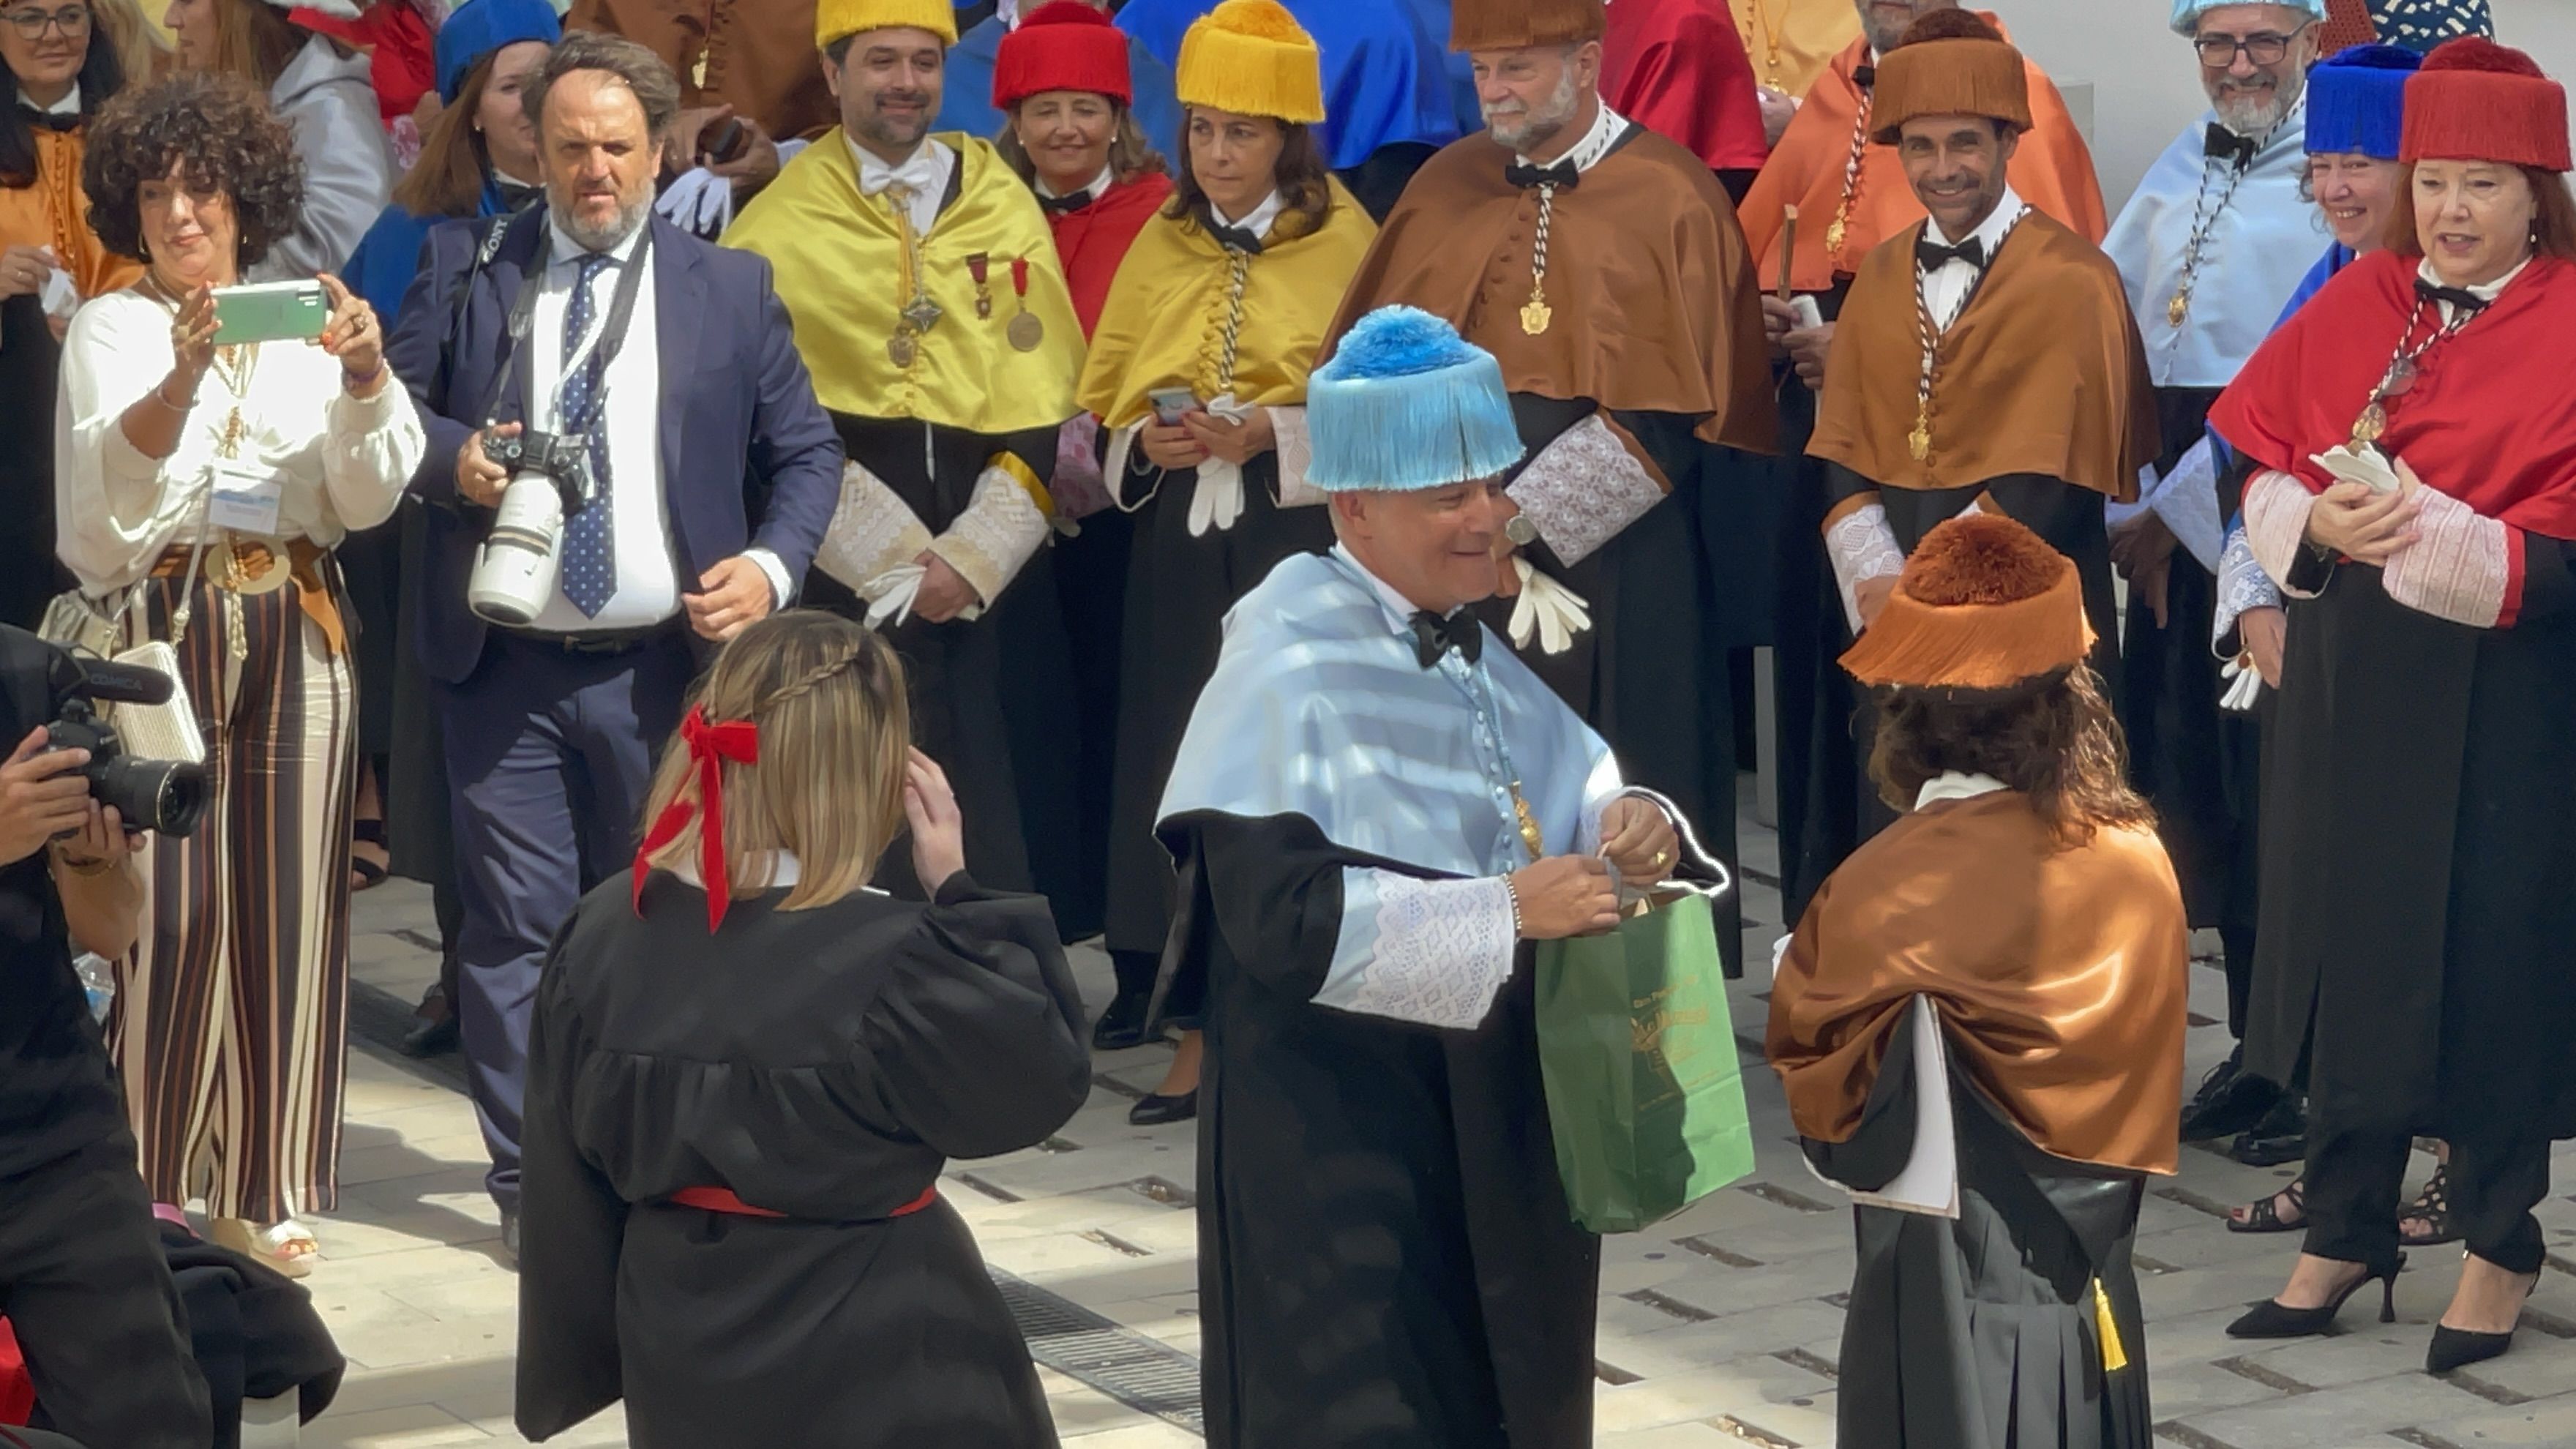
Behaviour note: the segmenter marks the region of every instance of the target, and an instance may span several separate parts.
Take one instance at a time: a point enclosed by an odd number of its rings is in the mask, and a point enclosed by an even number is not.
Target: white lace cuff
[[[1345,867],[1342,923],[1333,963],[1314,1001],[1323,1006],[1454,1030],[1473,1030],[1482,1023],[1514,967],[1517,942],[1511,893],[1503,876],[1458,880],[1424,880],[1374,868]]]
[[[2218,594],[2212,639],[2213,649],[2222,658],[2233,658],[2236,651],[2223,646],[2235,634],[2238,617],[2250,610],[2281,607],[2283,596],[2257,560],[2242,524],[2228,533],[2217,568]]]
[[[2402,547],[2386,564],[2382,581],[2391,599],[2434,617],[2479,628],[2494,628],[2502,617],[2511,578],[2512,545],[2509,525],[2480,514],[2458,499],[2428,487],[2420,489],[2416,539]]]
[[[949,563],[989,608],[1049,536],[1050,524],[1022,484],[1001,467],[987,467],[980,475],[967,508],[953,520],[948,530],[928,545],[930,550]]]
[[[912,561],[933,542],[930,533],[894,491],[857,462],[845,463],[840,500],[813,561],[819,569],[874,602],[868,586],[895,566]]]
[[[2313,598],[2315,593],[2293,587],[2289,581],[2305,542],[2307,523],[2316,498],[2303,483],[2289,474],[2266,469],[2248,483],[2243,510],[2243,523],[2250,549],[2263,570],[2288,597]]]
[[[1565,431],[1539,451],[1506,491],[1559,560],[1570,565],[1586,557],[1663,500],[1664,487],[1627,448],[1597,412]]]
[[[2150,504],[2179,542],[2205,570],[2215,573],[2218,567],[2225,521],[2220,516],[2217,495],[2217,469],[2213,444],[2205,435],[2177,464]]]
[[[1328,501],[1330,494],[1306,481],[1312,458],[1312,448],[1305,406],[1295,405],[1266,407],[1274,431],[1278,473],[1277,505],[1282,508],[1317,505]]]
[[[1860,585],[1874,579],[1901,575],[1906,557],[1896,543],[1884,504],[1873,499],[1829,520],[1823,536],[1849,626],[1856,636],[1862,628],[1857,592]]]

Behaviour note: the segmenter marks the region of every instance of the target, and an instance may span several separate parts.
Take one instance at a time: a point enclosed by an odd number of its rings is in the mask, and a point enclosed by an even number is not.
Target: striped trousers
[[[265,1222],[335,1207],[345,1074],[355,717],[352,664],[301,605],[294,586],[263,595],[235,596],[201,579],[180,655],[181,682],[204,728],[214,793],[204,819],[190,838],[157,837],[141,858],[148,891],[147,923],[136,946],[121,963],[108,1034],[140,1149],[140,1168],[155,1200],[179,1205],[202,1193],[209,1215]],[[182,580],[148,579],[128,618],[134,641],[169,637]],[[319,564],[339,601],[336,566]]]

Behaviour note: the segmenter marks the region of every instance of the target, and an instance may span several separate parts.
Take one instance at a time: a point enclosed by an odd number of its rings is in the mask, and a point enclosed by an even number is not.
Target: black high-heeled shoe
[[[2512,1328],[2497,1334],[2450,1328],[2437,1322],[2427,1353],[2426,1369],[2429,1374],[2445,1374],[2466,1366],[2501,1356],[2510,1349],[2514,1336]],[[2536,1271],[2529,1275],[2524,1292],[2525,1302],[2536,1287],[2541,1275]]]
[[[1129,1121],[1135,1126],[1156,1126],[1190,1120],[1196,1117],[1198,1109],[1197,1088],[1178,1094],[1150,1094],[1136,1102],[1129,1113]]]
[[[2395,1320],[2393,1297],[2395,1281],[2407,1262],[2402,1251],[2388,1264],[2373,1267],[2338,1291],[2328,1302],[2315,1308],[2293,1309],[2272,1298],[2256,1304],[2226,1329],[2227,1336],[2243,1339],[2284,1339],[2328,1333],[2347,1298],[2374,1281],[2383,1283],[2383,1306],[2379,1321],[2386,1324]]]

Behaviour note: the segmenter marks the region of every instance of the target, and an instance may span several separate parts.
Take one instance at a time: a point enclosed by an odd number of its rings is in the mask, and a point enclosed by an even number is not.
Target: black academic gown
[[[1106,946],[1113,951],[1161,953],[1169,933],[1174,902],[1172,857],[1154,835],[1164,788],[1201,689],[1217,667],[1224,615],[1285,557],[1328,549],[1334,538],[1327,506],[1277,507],[1278,457],[1274,451],[1254,458],[1243,470],[1244,510],[1231,528],[1192,536],[1187,521],[1199,478],[1194,470],[1148,472],[1123,479],[1125,497],[1148,496],[1135,512],[1126,594],[1108,859]],[[1131,467],[1144,464],[1141,448],[1133,453]]]
[[[2482,630],[2433,618],[2390,599],[2376,567],[2346,563],[2327,568],[2305,550],[2294,583],[2319,595],[2287,600],[2287,643],[2265,785],[2260,932],[2245,1049],[2247,1067],[2274,1081],[2293,1082],[2312,1020],[2315,1053],[2308,1077],[2312,1121],[2324,1128],[2449,1136],[2466,1124],[2516,1123],[2533,1137],[2576,1137],[2576,975],[2566,966],[2576,913],[2576,771],[2568,768],[2567,728],[2576,715],[2576,546],[2526,534],[2524,608],[2512,628]]]
[[[2068,1161],[2041,1151],[1989,1103],[1952,1058],[1950,1080],[1958,1153],[1960,1215],[1955,1219],[1855,1204],[1856,1266],[1840,1355],[1837,1444],[1852,1449],[2148,1449],[2153,1435],[2143,1323],[2132,1257],[2144,1175]],[[1883,1187],[1905,1167],[1914,1149],[1917,1102],[1912,1033],[1894,1034],[1856,1132],[1845,1144],[1800,1140],[1819,1173],[1865,1192]],[[2106,1374],[2093,1286],[2097,1277],[2107,1294],[2128,1366]]]
[[[1774,622],[1772,631],[1778,846],[1784,921],[1800,920],[1818,888],[1861,839],[1853,805],[1861,794],[1854,731],[1858,701],[1835,662],[1852,642],[1821,535],[1830,504],[1823,461],[1806,456],[1818,409],[1817,393],[1791,369],[1783,369],[1777,385],[1780,408],[1780,452],[1762,463],[1778,501],[1773,535]],[[1836,321],[1848,291],[1847,279],[1831,292],[1812,294],[1825,321]],[[1706,519],[1703,531],[1726,529],[1725,519]]]
[[[2101,493],[2039,474],[2012,474],[1957,488],[1933,490],[1876,488],[1898,548],[1909,557],[1932,527],[1960,514],[1983,496],[2076,564],[2082,597],[2096,639],[2090,662],[2116,704],[2120,664],[2117,605]],[[1849,816],[1854,826],[1853,849],[1897,818],[1867,775],[1866,763],[1874,745],[1876,710],[1840,666],[1838,653],[1817,661],[1830,675],[1813,681],[1817,698],[1833,699],[1848,725],[1853,775],[1846,777],[1854,794]],[[1829,503],[1875,488],[1845,466],[1826,463],[1825,484]],[[1842,619],[1840,598],[1828,566],[1826,581],[1836,619]],[[1850,637],[1846,623],[1841,634],[1847,649]]]
[[[2221,664],[2208,645],[2214,632],[2217,580],[2177,544],[2168,572],[2166,624],[2160,628],[2144,599],[2134,594],[2128,600],[2118,704],[2136,787],[2155,806],[2160,834],[2177,870],[2192,926],[2221,928],[2231,955],[2251,950],[2256,916],[2257,809],[2261,735],[2253,717],[2221,709]],[[2158,474],[2168,471],[2206,435],[2206,418],[2220,389],[2160,387],[2154,391],[2161,436]]]
[[[996,887],[1065,895],[1080,918],[1085,841],[1080,840],[1073,672],[1049,547],[1042,546],[977,620],[934,624],[915,615],[887,634],[905,664],[914,742],[942,766],[958,794],[970,870]],[[1009,450],[1044,482],[1055,469],[1057,428],[993,436],[907,419],[872,419],[834,413],[847,454],[889,487],[933,535],[942,534],[970,502],[978,479],[994,453]],[[852,590],[817,569],[809,573],[801,601],[862,619],[867,608]],[[920,899],[906,847],[899,841],[881,865],[878,884],[908,898]]]
[[[1529,955],[1476,1032],[1442,1031],[1315,1005],[1338,940],[1343,866],[1413,867],[1337,848],[1302,814],[1260,819],[1199,812],[1163,823],[1180,871],[1182,905],[1160,990],[1204,1015],[1209,1047],[1201,1086],[1198,1166],[1203,1387],[1208,1444],[1221,1449],[1589,1449],[1599,1242],[1572,1222],[1557,1175],[1538,1061]]]
[[[0,442],[0,622],[36,630],[52,596],[72,586],[55,553],[54,454],[53,442],[59,351],[36,296],[26,295],[0,301],[0,415],[8,419],[6,442]]]
[[[1030,1356],[961,1219],[944,1203],[889,1217],[936,1182],[947,1160],[1015,1150],[1045,1139],[1079,1108],[1090,1084],[1078,996],[1043,901],[983,891],[961,872],[927,905],[862,892],[816,910],[780,911],[778,890],[736,901],[712,938],[702,891],[658,871],[647,882],[639,917],[625,872],[588,894],[544,965],[529,1052],[516,1424],[530,1439],[550,1438],[622,1398],[635,1449],[923,1449],[1047,1449],[1058,1441]],[[677,1190],[717,1186],[786,1217],[763,1219],[671,1205]]]
[[[1535,635],[1517,655],[1611,746],[1626,780],[1664,795],[1689,819],[1704,850],[1733,871],[1736,865],[1736,760],[1733,704],[1715,591],[1731,582],[1710,577],[1708,543],[1701,533],[1699,494],[1760,465],[1694,436],[1695,420],[1667,414],[1617,411],[1611,417],[1644,447],[1673,487],[1666,497],[1577,564],[1566,565],[1540,540],[1524,548],[1532,564],[1586,601],[1591,623],[1564,654],[1548,655]],[[1590,401],[1561,401],[1523,393],[1510,398],[1528,459],[1597,410]],[[1717,936],[1728,977],[1741,975],[1741,901],[1731,893],[1714,903]],[[1477,606],[1496,638],[1507,642],[1515,600],[1496,596]]]

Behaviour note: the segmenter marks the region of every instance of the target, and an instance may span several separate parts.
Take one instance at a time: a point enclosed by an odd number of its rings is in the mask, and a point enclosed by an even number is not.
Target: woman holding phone
[[[189,837],[156,836],[143,862],[150,904],[139,944],[121,960],[109,1033],[154,1199],[175,1209],[202,1192],[217,1240],[300,1276],[316,1247],[294,1212],[334,1206],[344,1071],[354,701],[341,587],[331,550],[346,533],[389,517],[426,447],[408,392],[388,374],[375,312],[331,275],[318,278],[330,306],[303,337],[218,344],[219,329],[244,317],[219,296],[296,226],[305,199],[292,136],[255,91],[233,77],[192,75],[121,96],[97,121],[83,175],[92,219],[108,249],[146,265],[142,279],[81,309],[66,336],[55,445],[61,558],[102,611],[117,615],[124,647],[162,640],[177,648],[182,689],[204,727],[214,794],[204,823]]]
[[[1112,1040],[1140,1039],[1172,908],[1172,862],[1152,833],[1160,796],[1196,696],[1215,667],[1224,613],[1287,555],[1329,547],[1333,537],[1322,493],[1304,483],[1307,374],[1334,309],[1375,234],[1375,224],[1331,176],[1311,127],[1323,119],[1318,49],[1276,0],[1226,0],[1190,28],[1179,55],[1178,92],[1186,113],[1186,143],[1173,197],[1130,246],[1102,309],[1078,400],[1109,429],[1104,475],[1118,507],[1138,515],[1126,604],[1111,825],[1107,938],[1120,987],[1099,1031]],[[1187,1030],[1169,1074],[1130,1116],[1141,1126],[1194,1116],[1199,1040]],[[1185,1010],[1168,1024],[1192,1026]]]

